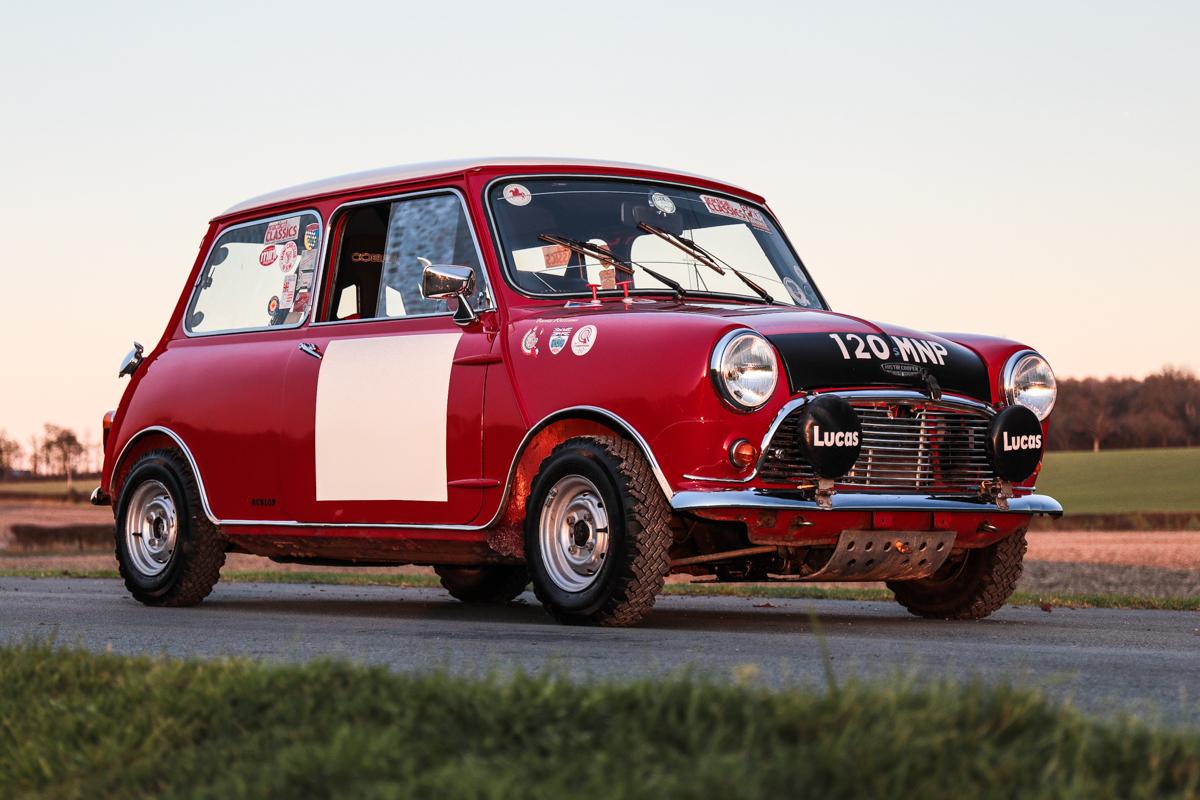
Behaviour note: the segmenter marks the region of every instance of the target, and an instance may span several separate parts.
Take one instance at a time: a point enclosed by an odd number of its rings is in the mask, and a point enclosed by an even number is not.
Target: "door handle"
[[[315,344],[311,343],[303,342],[298,345],[298,349],[306,354],[319,360],[322,359],[322,354],[319,347]]]

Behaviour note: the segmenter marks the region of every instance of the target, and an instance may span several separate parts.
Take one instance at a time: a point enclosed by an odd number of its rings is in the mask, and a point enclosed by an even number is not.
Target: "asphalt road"
[[[774,684],[823,683],[824,666],[813,622],[815,617],[838,677],[950,676],[1037,685],[1090,711],[1104,714],[1121,710],[1159,715],[1171,722],[1200,723],[1200,613],[1180,612],[1007,607],[988,620],[972,623],[936,622],[912,618],[896,604],[869,602],[788,600],[744,598],[664,597],[641,627],[622,629],[577,628],[555,625],[528,594],[506,608],[466,606],[433,589],[231,583],[220,585],[201,606],[185,609],[147,609],[129,598],[118,581],[104,580],[0,578],[0,641],[52,636],[60,643],[127,653],[165,653],[176,656],[238,655],[286,662],[334,655],[402,670],[441,668],[468,674],[553,667],[580,679],[654,675],[689,667],[722,678],[756,665],[761,680]]]

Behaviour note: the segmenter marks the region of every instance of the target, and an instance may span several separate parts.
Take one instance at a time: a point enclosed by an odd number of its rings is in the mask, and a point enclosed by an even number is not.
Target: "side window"
[[[327,306],[327,320],[343,320],[396,317],[445,313],[449,311],[449,302],[423,299],[420,292],[424,259],[434,264],[451,264],[470,267],[476,272],[476,292],[469,300],[476,309],[486,305],[485,278],[466,215],[459,197],[450,193],[441,193],[357,207],[349,211],[342,231],[331,299]]]
[[[185,329],[190,333],[199,334],[296,325],[303,321],[310,303],[322,232],[320,219],[315,213],[306,212],[230,228],[220,235],[202,270],[185,317]]]

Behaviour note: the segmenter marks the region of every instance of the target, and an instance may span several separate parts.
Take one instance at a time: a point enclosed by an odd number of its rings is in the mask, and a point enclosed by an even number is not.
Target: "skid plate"
[[[905,580],[923,578],[932,574],[942,565],[950,554],[957,534],[953,531],[905,531],[860,530],[842,532],[828,562],[816,572],[803,577],[803,581],[860,581]]]

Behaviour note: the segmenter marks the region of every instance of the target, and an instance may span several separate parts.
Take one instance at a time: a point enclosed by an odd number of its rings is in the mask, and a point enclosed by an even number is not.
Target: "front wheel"
[[[563,623],[620,626],[636,624],[650,611],[669,571],[670,510],[646,460],[632,442],[614,437],[590,436],[570,439],[557,446],[542,463],[527,501],[525,541],[526,555],[536,595],[550,614]]]
[[[215,525],[204,514],[198,486],[188,464],[178,452],[171,450],[154,450],[138,459],[122,485],[116,512],[116,555],[121,576],[133,597],[144,604],[156,606],[184,606],[199,603],[217,583],[225,557],[224,544]]]
[[[971,620],[984,618],[1001,608],[1012,594],[1023,571],[1023,558],[1027,548],[1025,530],[1019,531],[987,547],[967,551],[962,558],[947,561],[936,573],[924,579],[905,581],[892,581],[887,583],[897,600],[912,614],[923,617],[937,619]]]

